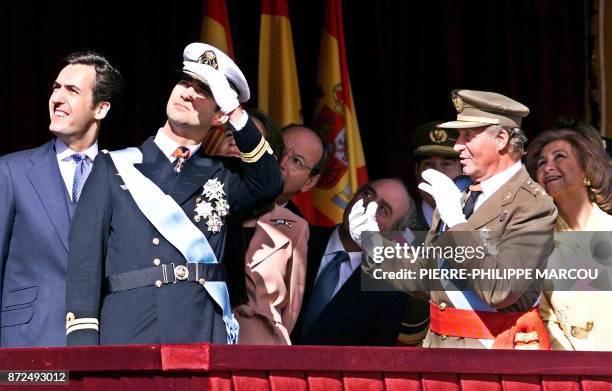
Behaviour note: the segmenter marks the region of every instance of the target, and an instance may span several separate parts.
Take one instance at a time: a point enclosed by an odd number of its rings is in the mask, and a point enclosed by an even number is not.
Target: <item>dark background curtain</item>
[[[411,149],[411,132],[419,124],[437,119],[450,119],[456,115],[449,99],[452,88],[482,89],[503,93],[530,107],[532,112],[522,126],[532,138],[559,115],[583,117],[587,114],[590,54],[588,43],[590,0],[473,0],[454,1],[432,0],[421,2],[385,0],[369,1],[346,1],[344,5],[345,36],[352,88],[370,177],[395,176],[412,180]],[[0,154],[36,146],[49,139],[47,104],[60,59],[74,50],[92,48],[110,57],[122,71],[126,84],[123,100],[112,108],[110,117],[104,122],[100,138],[101,147],[111,149],[139,145],[165,122],[165,106],[185,44],[199,40],[202,0],[164,1],[146,3],[112,0],[101,2],[78,0],[50,2],[0,1]],[[289,1],[305,124],[311,123],[313,101],[317,93],[316,79],[323,0]],[[227,0],[237,61],[249,80],[253,97],[249,105],[256,105],[260,6],[258,1]]]

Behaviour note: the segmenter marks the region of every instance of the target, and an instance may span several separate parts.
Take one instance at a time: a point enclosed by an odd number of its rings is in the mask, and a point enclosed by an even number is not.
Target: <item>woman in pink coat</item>
[[[245,258],[246,290],[246,302],[234,308],[234,314],[240,326],[239,344],[260,344],[291,345],[290,334],[295,324],[301,307],[305,284],[307,245],[309,236],[308,222],[285,207],[273,203],[262,210],[256,211],[243,223],[242,237],[247,244]],[[281,132],[266,115],[256,110],[248,109],[249,114],[266,138],[278,159],[283,156],[284,146]],[[238,152],[229,132],[215,153],[227,156],[236,156]]]

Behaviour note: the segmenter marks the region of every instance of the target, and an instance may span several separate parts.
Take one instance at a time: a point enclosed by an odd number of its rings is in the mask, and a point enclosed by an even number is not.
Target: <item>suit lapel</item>
[[[251,260],[251,269],[285,246],[290,240],[288,235],[283,232],[284,225],[275,224],[272,220],[283,219],[285,216],[283,212],[285,208],[275,205],[275,209],[270,212],[263,215],[258,219],[256,225],[262,229],[255,230],[255,234],[247,251],[247,259]]]
[[[31,161],[33,165],[27,176],[38,196],[64,248],[68,251],[69,247],[68,240],[68,236],[70,221],[70,216],[66,199],[67,191],[60,172],[55,152],[53,146],[55,141],[52,140],[36,150],[31,157]]]
[[[175,174],[170,162],[167,158],[154,142],[152,137],[147,139],[140,148],[143,155],[143,159],[142,163],[134,164],[134,167],[159,187],[162,191],[167,192],[175,178]]]
[[[347,301],[353,301],[357,299],[355,293],[360,291],[360,274],[361,272],[359,267],[351,275],[321,312],[314,324],[318,326],[322,326],[325,324],[334,320],[336,316],[345,311]]]
[[[163,191],[168,194],[180,205],[182,204],[201,188],[206,181],[214,176],[220,169],[220,165],[209,158],[204,156],[200,153],[187,160],[181,172],[177,175],[174,170],[172,165],[168,159],[156,145],[152,136],[140,148],[143,155],[143,163],[133,165],[137,169],[159,187]],[[223,188],[226,192],[228,188]]]
[[[183,204],[186,200],[190,198],[195,192],[200,190],[207,180],[213,177],[220,169],[221,165],[206,157],[199,153],[186,162],[181,172],[177,175],[175,180],[171,187],[169,194],[179,205]],[[227,184],[224,183],[224,189],[226,196],[228,192]],[[223,179],[220,180],[223,184]]]
[[[501,195],[502,189],[500,188],[488,198],[486,200],[472,215],[468,220],[471,226],[475,228],[481,227],[493,220],[497,218],[501,212]]]
[[[470,224],[475,228],[480,228],[500,216],[504,206],[512,202],[519,188],[528,177],[528,175],[524,167],[523,167],[505,183],[480,206],[469,219]]]
[[[326,227],[310,226],[310,235],[308,244],[307,259],[307,270],[306,275],[305,290],[303,298],[301,316],[305,313],[305,309],[308,308],[309,303],[318,270],[320,266],[325,249],[334,227],[330,228]]]

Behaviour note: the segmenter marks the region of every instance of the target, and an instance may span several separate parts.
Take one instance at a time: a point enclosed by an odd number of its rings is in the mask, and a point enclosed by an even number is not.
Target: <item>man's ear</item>
[[[229,115],[225,114],[221,111],[220,110],[215,113],[215,114],[212,120],[212,125],[215,126],[220,126],[225,124],[229,119]]]
[[[105,118],[109,111],[111,107],[111,103],[107,101],[103,101],[98,103],[95,108],[95,112],[94,117],[97,120],[101,120]]]
[[[310,190],[315,187],[317,183],[321,176],[320,173],[309,178],[299,191],[304,192],[305,192]]]
[[[497,147],[498,151],[501,151],[505,149],[509,144],[509,138],[510,138],[508,130],[502,128],[498,133],[496,136]]]

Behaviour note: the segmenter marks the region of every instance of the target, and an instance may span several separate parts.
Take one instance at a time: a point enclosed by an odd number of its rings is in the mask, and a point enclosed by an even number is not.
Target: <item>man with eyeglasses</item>
[[[290,200],[297,194],[311,190],[318,182],[325,167],[325,159],[324,146],[322,141],[318,134],[311,129],[301,125],[295,124],[291,124],[286,126],[282,129],[285,146],[285,154],[280,162],[280,167],[283,180],[283,190],[276,200],[276,204],[283,205],[298,215],[302,216],[298,207]]]

